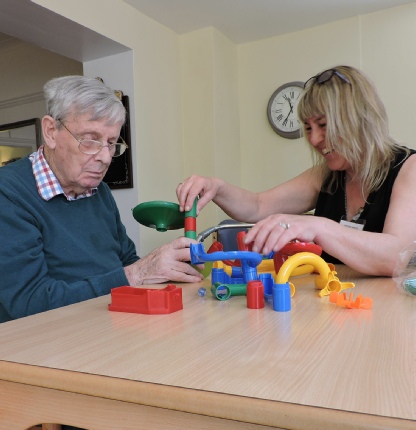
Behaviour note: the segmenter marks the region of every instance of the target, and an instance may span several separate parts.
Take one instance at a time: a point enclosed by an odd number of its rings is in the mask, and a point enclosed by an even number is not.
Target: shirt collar
[[[38,192],[43,200],[48,201],[58,195],[63,194],[69,202],[70,201],[92,196],[97,192],[97,188],[92,188],[88,190],[83,194],[76,197],[72,197],[66,194],[65,193],[61,185],[50,167],[43,153],[43,146],[41,146],[37,152],[33,152],[29,157],[32,163],[32,170],[36,183]]]

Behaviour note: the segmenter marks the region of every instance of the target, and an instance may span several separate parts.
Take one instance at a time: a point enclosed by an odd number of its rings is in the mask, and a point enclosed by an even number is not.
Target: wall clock
[[[299,81],[287,83],[279,87],[272,95],[269,100],[267,108],[267,114],[270,125],[276,133],[285,138],[292,139],[298,139],[301,135],[301,131],[303,126],[297,118],[297,107],[300,96],[303,91],[304,83]]]

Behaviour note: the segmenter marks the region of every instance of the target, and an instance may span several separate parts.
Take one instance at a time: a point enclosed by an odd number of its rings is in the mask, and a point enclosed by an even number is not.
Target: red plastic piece
[[[209,248],[207,252],[208,254],[211,253],[217,252],[219,251],[223,251],[223,246],[220,242],[216,241],[212,243],[212,244]]]
[[[220,242],[216,241],[214,242],[213,242],[209,249],[208,248],[207,254],[220,251],[223,251],[223,246]],[[229,266],[241,267],[241,263],[240,260],[230,261],[232,260],[222,260],[223,263]]]
[[[111,290],[112,303],[108,305],[108,309],[111,311],[136,313],[145,314],[168,314],[183,309],[182,294],[182,288],[177,288],[176,285],[168,284],[168,286],[162,289],[151,289],[137,288],[129,286],[116,287]]]
[[[239,251],[252,251],[252,243],[248,244],[246,244],[244,243],[244,239],[246,235],[246,231],[242,231],[238,233],[237,234],[236,236],[238,248]]]
[[[322,248],[318,245],[314,243],[308,242],[300,242],[294,241],[296,242],[290,242],[274,254],[273,258],[275,270],[276,273],[278,273],[281,267],[288,257],[300,252],[309,252],[315,254],[319,256],[322,254]]]
[[[256,280],[252,280],[247,283],[247,288],[246,292],[247,298],[247,308],[252,309],[259,309],[264,308],[264,286],[262,282]]]
[[[190,217],[185,217],[184,226],[185,230],[188,231],[196,231],[196,218]]]
[[[339,293],[335,291],[332,291],[329,298],[330,302],[335,304],[341,307],[345,307],[349,309],[360,309],[358,308],[367,309],[371,309],[373,303],[371,297],[363,297],[362,295],[358,295],[354,302],[352,293],[351,292],[347,300],[347,293]]]

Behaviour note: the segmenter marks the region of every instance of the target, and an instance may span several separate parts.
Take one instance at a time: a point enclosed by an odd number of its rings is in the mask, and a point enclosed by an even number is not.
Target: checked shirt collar
[[[63,189],[44,156],[43,151],[43,146],[41,146],[37,152],[33,152],[29,157],[32,163],[32,170],[36,183],[38,192],[42,199],[48,201],[57,195],[64,194],[67,200],[71,201],[92,196],[97,192],[97,188],[90,189],[84,194],[77,196],[76,198],[66,195]]]

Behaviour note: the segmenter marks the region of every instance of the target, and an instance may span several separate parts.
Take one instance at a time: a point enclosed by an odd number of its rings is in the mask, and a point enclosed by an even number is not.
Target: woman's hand
[[[322,225],[321,218],[308,215],[298,215],[279,214],[272,215],[256,223],[248,232],[245,237],[245,244],[252,243],[252,251],[260,253],[267,256],[271,251],[277,252],[288,243],[294,240],[302,242],[314,242],[319,235]]]
[[[223,181],[217,178],[192,175],[177,186],[176,192],[180,207],[180,211],[188,211],[192,209],[195,199],[199,196],[197,207],[197,214],[199,214],[203,207],[210,201],[214,199]]]

